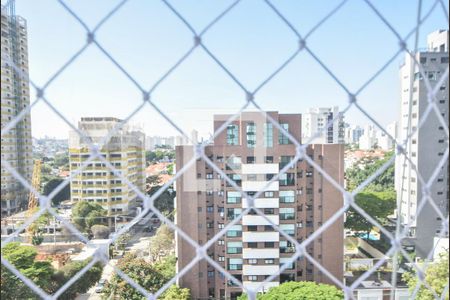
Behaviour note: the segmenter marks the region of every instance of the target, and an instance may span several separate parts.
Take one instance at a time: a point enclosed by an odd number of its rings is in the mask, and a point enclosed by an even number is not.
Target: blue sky
[[[143,87],[150,88],[193,44],[193,35],[162,1],[130,0],[96,33],[96,39]],[[262,0],[243,0],[205,34],[202,40],[211,52],[250,90],[254,89],[291,55],[298,47],[297,37]],[[351,91],[355,91],[398,51],[398,40],[363,0],[348,0],[342,8],[307,39],[307,45]],[[234,112],[246,102],[244,92],[201,48],[197,48],[152,94],[152,100],[187,133],[196,128],[204,137],[212,131],[212,113]],[[111,116],[124,118],[143,102],[141,93],[93,44],[48,87],[46,95],[56,108],[74,124],[81,116]],[[39,85],[43,85],[86,41],[86,32],[58,2],[53,0],[16,0],[16,12],[28,20],[30,78]],[[338,106],[343,109],[348,103],[347,93],[303,50],[290,64],[256,94],[256,100],[264,109],[290,113],[301,113],[314,106]],[[359,97],[360,104],[372,114],[380,123],[385,125],[397,119],[399,112],[399,81],[398,68],[405,54],[400,54],[392,63]],[[303,36],[340,1],[273,1],[271,1]],[[170,0],[171,4],[188,20],[198,33],[233,1],[215,0],[190,1]],[[415,26],[418,2],[410,0],[380,0],[373,3],[400,34],[405,37]],[[68,137],[68,127],[52,112],[42,102],[32,110],[33,137],[49,136]],[[120,1],[102,1],[74,0],[66,2],[91,28]],[[130,121],[143,125],[148,135],[172,135],[175,131],[149,105]],[[426,47],[426,34],[435,30],[448,27],[444,12],[439,4],[420,29],[419,46]],[[364,125],[370,121],[354,108],[345,115],[346,122]],[[428,11],[435,0],[423,0],[422,11]],[[408,40],[408,46],[413,47],[414,36]]]

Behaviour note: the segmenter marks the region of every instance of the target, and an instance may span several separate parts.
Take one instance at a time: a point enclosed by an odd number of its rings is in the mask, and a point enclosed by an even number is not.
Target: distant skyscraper
[[[26,20],[15,14],[14,7],[14,1],[9,1],[9,4],[1,7],[1,104],[1,126],[2,130],[17,115],[30,104],[29,94],[28,65],[27,27]],[[2,143],[1,159],[9,162],[22,177],[29,182],[31,182],[33,167],[31,125],[30,114],[23,117],[8,133],[2,136],[1,145]],[[23,209],[27,209],[27,204],[29,191],[20,184],[5,168],[1,167],[1,207],[2,215],[9,215]],[[22,75],[12,67],[12,63],[22,71]]]
[[[363,150],[367,150],[374,149],[375,146],[377,141],[376,137],[377,133],[377,131],[373,125],[366,125],[364,129],[364,133],[360,136],[359,141],[359,148]]]
[[[309,139],[313,137],[320,131],[322,132],[313,140],[309,143],[328,144],[344,143],[344,127],[343,114],[339,112],[339,110],[337,106],[330,108],[310,108],[307,113],[302,114],[302,143],[307,143]],[[330,126],[326,129],[328,122],[332,122]],[[335,117],[336,119],[332,121]]]
[[[269,181],[295,157],[296,146],[261,114],[256,112],[245,112],[214,139],[214,143],[205,147],[205,154],[239,186],[251,196],[264,188],[263,193],[256,199],[254,205],[287,234],[299,242],[304,241],[343,206],[342,194],[326,180],[304,160],[298,161],[275,181],[268,185]],[[288,281],[299,281],[303,280],[330,283],[330,279],[303,257],[289,264],[285,270],[281,271],[281,266],[288,262],[296,250],[294,244],[272,228],[264,218],[251,211],[222,236],[207,250],[207,254],[247,287],[255,289],[270,275],[280,273],[273,281],[263,284],[261,291]],[[176,225],[202,246],[249,206],[247,200],[201,159],[195,165],[187,170],[176,182]],[[192,266],[179,280],[180,286],[190,288],[193,299],[234,299],[243,291],[204,260]],[[341,217],[305,248],[307,252],[340,281],[343,277],[343,218]],[[343,184],[344,166],[344,144],[314,144],[307,147],[306,153],[338,183]],[[276,112],[266,112],[297,140],[301,138],[301,114],[280,114]],[[176,233],[178,271],[187,266],[196,255],[196,250]],[[193,146],[178,146],[176,150],[177,171],[181,169],[194,155]],[[218,130],[232,115],[214,115],[214,131]]]
[[[426,257],[433,247],[434,236],[441,231],[441,219],[432,206],[427,203],[419,214],[417,209],[422,200],[424,186],[421,183],[414,169],[417,168],[423,179],[427,181],[435,171],[449,145],[445,129],[448,125],[448,95],[449,82],[448,77],[437,90],[436,103],[440,113],[447,124],[441,124],[435,114],[431,112],[418,131],[407,141],[406,152],[415,167],[402,157],[398,157],[396,163],[396,182],[397,196],[401,203],[399,212],[402,224],[412,223],[406,244],[414,245],[418,257]],[[400,67],[401,83],[401,111],[399,125],[400,141],[403,142],[410,132],[418,128],[419,122],[423,121],[425,111],[428,105],[428,91],[422,76],[419,72],[419,65],[414,67],[414,62],[410,56],[406,54],[405,63]],[[432,87],[436,85],[448,67],[449,59],[449,30],[440,30],[429,34],[427,39],[428,50],[417,52],[414,56],[421,66]],[[429,187],[429,199],[434,202],[439,210],[447,217],[449,196],[448,191],[448,159],[439,171],[436,178]]]
[[[192,130],[191,133],[191,139],[192,143],[194,143],[195,146],[199,141],[198,140],[198,131],[196,130]]]
[[[383,131],[378,131],[377,138],[377,143],[378,147],[382,149],[387,151],[392,150],[395,144],[394,142],[397,138],[397,122],[394,122],[387,125],[386,129],[387,133],[392,137],[390,137]]]
[[[345,132],[344,140],[346,144],[355,144],[359,143],[359,140],[361,136],[362,136],[364,131],[361,127],[357,126],[350,126],[346,128],[345,128],[344,132]]]
[[[106,167],[104,163],[98,159],[94,159],[81,173],[71,179],[71,197],[73,202],[82,201],[96,202],[105,208],[110,216],[118,214],[122,215],[131,213],[134,208],[140,205],[142,201],[130,187]],[[139,131],[132,131],[125,126],[113,135],[108,143],[100,149],[100,154],[119,171],[121,175],[143,192],[145,188],[145,157],[144,148],[145,142],[143,133]],[[77,127],[88,135],[93,144],[98,144],[121,120],[109,117],[96,117],[92,118],[82,118]],[[70,167],[71,172],[76,171],[84,161],[90,157],[90,150],[88,146],[75,131],[71,131],[69,141]]]

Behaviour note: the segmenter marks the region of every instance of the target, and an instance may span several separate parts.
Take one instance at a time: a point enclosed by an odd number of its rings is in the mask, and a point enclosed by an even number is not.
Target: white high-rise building
[[[424,180],[428,181],[438,167],[439,168],[436,178],[429,185],[429,198],[442,213],[444,217],[448,217],[448,159],[441,168],[439,166],[449,145],[448,137],[445,130],[448,126],[448,94],[449,82],[448,78],[439,85],[435,101],[440,113],[447,124],[440,123],[438,118],[433,111],[424,121],[424,114],[428,105],[428,92],[423,75],[419,73],[419,66],[415,65],[413,59],[407,54],[404,64],[400,67],[401,89],[401,112],[399,124],[399,139],[402,143],[410,133],[418,128],[419,122],[425,121],[418,131],[407,142],[405,150],[412,163],[402,157],[398,157],[396,163],[396,182],[397,196],[401,203],[399,214],[402,224],[410,223],[409,239],[404,242],[415,247],[417,257],[426,257],[433,247],[433,240],[436,234],[440,233],[442,222],[441,218],[430,204],[426,203],[419,214],[418,208],[423,200],[423,187],[415,170],[416,168]],[[449,59],[448,47],[449,43],[449,30],[439,30],[428,35],[428,50],[417,52],[415,56],[431,86],[435,86],[448,67]]]
[[[392,150],[395,144],[395,140],[397,139],[397,122],[394,122],[387,125],[386,130],[388,134],[384,133],[386,132],[380,130],[377,135],[377,143],[378,147],[382,149],[387,151]]]
[[[339,108],[336,106],[328,108],[310,108],[307,113],[302,114],[301,128],[302,130],[302,142],[304,143],[308,142],[314,144],[331,144],[344,143],[344,127],[343,114],[339,112]],[[328,122],[331,122],[330,126],[327,129]],[[316,137],[315,136],[320,131],[320,134]],[[309,141],[312,137],[315,137],[313,140]]]
[[[194,130],[191,131],[191,142],[194,144],[192,145],[196,145],[199,142],[198,137],[198,131],[194,129]]]
[[[377,131],[373,125],[366,125],[364,129],[364,133],[360,136],[359,141],[359,148],[363,150],[367,150],[374,149],[377,143]]]
[[[362,135],[363,135],[364,131],[364,129],[363,129],[357,125],[355,126],[350,126],[346,128],[345,127],[344,133],[345,131],[344,140],[346,144],[355,144],[359,143],[359,140]]]
[[[2,131],[8,123],[12,121],[21,111],[30,105],[29,91],[28,66],[27,24],[25,19],[15,15],[14,6],[14,1],[9,1],[7,5],[1,7],[1,105],[1,125]],[[29,114],[26,114],[19,122],[1,137],[1,157],[2,161],[7,161],[26,181],[31,182],[33,167],[32,150],[31,119]],[[1,171],[1,212],[2,216],[6,216],[27,208],[29,191],[21,185],[15,177],[2,166]],[[13,63],[21,72],[20,74],[16,69],[12,67]]]
[[[96,158],[88,164],[83,171],[71,179],[71,200],[75,202],[82,201],[97,202],[107,210],[109,216],[131,214],[132,210],[141,204],[142,199],[138,198],[136,192],[110,170],[103,161]],[[122,176],[137,187],[140,191],[145,191],[145,154],[144,149],[145,137],[142,132],[130,129],[125,125],[112,136],[106,145],[100,145],[100,153],[116,170],[120,171]],[[121,120],[110,117],[89,117],[81,119],[77,126],[91,139],[93,144],[100,144],[108,134]],[[90,155],[90,149],[87,143],[75,132],[71,130],[69,140],[70,169],[73,174]]]

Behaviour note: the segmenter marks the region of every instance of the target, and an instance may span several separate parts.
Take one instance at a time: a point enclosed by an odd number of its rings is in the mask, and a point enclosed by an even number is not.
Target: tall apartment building
[[[413,167],[409,162],[400,157],[396,160],[396,181],[397,197],[401,200],[400,217],[403,224],[412,223],[409,238],[405,243],[415,246],[417,257],[426,257],[433,247],[433,239],[441,229],[441,219],[431,205],[427,203],[419,215],[417,209],[422,200],[423,188]],[[438,109],[447,122],[446,126],[440,123],[434,112],[430,114],[417,133],[408,140],[406,147],[407,154],[426,182],[429,179],[437,167],[449,145],[448,137],[445,132],[444,127],[448,127],[448,94],[449,82],[448,77],[440,86],[436,96]],[[400,141],[404,140],[411,131],[416,129],[424,117],[424,113],[428,104],[427,91],[424,80],[417,65],[414,69],[414,63],[411,57],[407,54],[404,64],[400,67],[401,91],[401,114],[399,122]],[[449,59],[448,47],[449,43],[449,30],[440,30],[429,34],[427,40],[428,50],[416,52],[415,57],[423,69],[432,87],[436,85],[441,76],[448,67]],[[437,177],[430,187],[430,197],[444,215],[448,216],[448,203],[449,199],[448,188],[448,160],[440,170]]]
[[[331,283],[329,279],[304,258],[298,259],[281,273],[279,267],[288,261],[295,251],[294,245],[278,232],[262,217],[252,211],[208,249],[208,254],[245,286],[254,289],[271,274],[279,274],[274,281],[264,284],[263,291],[286,281],[303,280]],[[238,185],[251,196],[264,188],[268,181],[293,159],[296,153],[295,145],[261,114],[256,112],[245,112],[216,137],[214,143],[205,147],[205,154]],[[261,210],[286,233],[301,243],[315,231],[343,205],[342,194],[336,189],[306,162],[302,160],[294,164],[279,180],[272,183],[255,201],[255,206]],[[201,159],[176,181],[176,224],[201,245],[206,243],[248,206],[246,199]],[[234,299],[243,291],[203,260],[178,280],[180,285],[191,289],[193,299]],[[307,251],[335,276],[341,280],[343,276],[343,221],[341,217],[318,238],[308,245]],[[342,144],[308,145],[307,154],[339,183],[343,185],[344,165],[343,157],[344,149]],[[267,113],[299,141],[301,141],[301,114],[280,114],[276,111]],[[178,270],[184,268],[196,255],[196,251],[177,234],[176,239],[177,244]],[[194,155],[193,146],[178,146],[176,150],[177,170],[181,169]],[[231,115],[214,115],[214,131],[218,130]]]
[[[28,76],[28,61],[27,28],[26,20],[15,14],[14,7],[14,1],[9,1],[9,4],[1,7],[1,130],[24,109],[30,105],[29,90],[29,83],[28,78],[23,78]],[[30,114],[23,117],[10,131],[1,137],[1,159],[9,162],[22,177],[31,183],[33,167],[31,125]],[[22,186],[11,173],[1,166],[1,208],[2,216],[11,214],[27,208],[28,195],[29,191]],[[11,62],[24,73],[23,77],[13,68]]]
[[[364,129],[364,133],[360,136],[358,144],[360,149],[365,150],[367,150],[374,149],[377,143],[377,135],[378,131],[376,127],[373,125],[366,125]]]
[[[132,214],[134,209],[142,203],[136,194],[121,178],[116,176],[100,159],[94,159],[85,169],[71,180],[71,200],[75,202],[80,201],[98,202],[108,211],[108,215],[121,215]],[[101,155],[119,171],[123,177],[144,192],[145,187],[145,149],[145,137],[142,132],[130,130],[126,125],[112,136],[109,142],[100,149]],[[93,144],[98,144],[121,120],[116,118],[108,117],[84,117],[78,124],[78,128],[90,138]],[[90,148],[75,131],[71,131],[69,138],[70,171],[74,172],[90,157]]]
[[[379,130],[377,133],[377,146],[382,149],[388,151],[393,149],[395,144],[395,140],[397,139],[397,122],[392,122],[386,126],[386,132],[391,136],[389,136],[383,131]]]
[[[355,126],[350,126],[346,128],[345,128],[344,132],[345,132],[344,140],[346,144],[355,144],[359,143],[359,140],[362,135],[363,135],[364,131],[364,129],[357,125]]]
[[[302,129],[301,127],[303,141],[306,142],[320,131],[321,131],[320,135],[310,142],[312,143],[323,144],[331,144],[344,143],[344,118],[343,114],[339,112],[339,108],[335,105],[334,107],[324,108],[310,108],[307,113],[302,115]],[[331,122],[330,126],[326,127],[330,121]]]

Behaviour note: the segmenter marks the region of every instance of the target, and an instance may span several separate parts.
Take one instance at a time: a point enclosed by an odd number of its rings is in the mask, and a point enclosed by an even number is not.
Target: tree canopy
[[[393,213],[396,206],[396,200],[395,192],[390,190],[382,192],[363,192],[356,195],[355,200],[356,204],[363,209],[372,217],[382,224],[385,223],[386,217]],[[369,233],[373,226],[365,217],[360,215],[352,206],[347,213],[345,224],[345,227],[354,231],[363,231]]]
[[[387,152],[383,159],[374,159],[368,162],[358,164],[355,166],[346,170],[345,174],[347,189],[351,191],[353,190],[385,164],[394,154],[393,150],[392,152]],[[395,166],[393,162],[388,168],[371,182],[366,188],[366,190],[379,192],[387,190],[394,190]],[[358,167],[361,165],[365,166],[362,168]]]
[[[257,295],[257,300],[318,300],[333,300],[344,299],[343,292],[334,286],[325,284],[320,284],[313,282],[299,281],[301,282],[295,282],[286,282],[276,287],[270,288],[267,293],[261,293]],[[237,300],[247,300],[247,295],[243,294]]]
[[[442,297],[444,290],[449,281],[449,255],[448,250],[446,253],[442,254],[438,260],[434,262],[426,269],[424,281],[436,292],[437,296],[447,300],[449,299],[449,292],[447,289],[445,297]],[[426,287],[423,283],[419,288],[416,299],[421,300],[430,300],[435,299],[433,292]],[[418,282],[418,278],[414,272],[408,272],[403,275],[403,279],[407,282],[410,292],[414,291]]]
[[[159,299],[166,300],[189,300],[191,299],[190,294],[190,290],[186,288],[181,288],[175,285],[173,285],[167,289]]]
[[[78,294],[86,292],[100,280],[103,271],[103,267],[100,263],[96,263],[85,273],[66,290],[58,299],[65,300],[75,299]],[[89,259],[82,261],[77,261],[71,262],[62,267],[55,275],[55,279],[58,283],[58,286],[61,286],[73,277],[87,265],[91,261]]]
[[[24,275],[46,292],[51,294],[55,292],[65,283],[69,280],[85,266],[89,263],[89,260],[78,262],[70,262],[57,271],[53,267],[50,261],[39,261],[35,260],[37,253],[36,249],[31,246],[23,246],[16,242],[11,242],[1,249],[2,256],[6,259],[20,271]],[[3,265],[1,267],[1,299],[40,299],[25,283],[14,275]],[[77,294],[86,292],[92,286],[100,279],[102,272],[102,266],[97,263],[92,267],[79,279],[66,290],[58,299],[74,299]]]
[[[138,258],[136,255],[128,253],[123,259],[119,260],[117,267],[121,270],[137,283],[149,291],[153,293],[163,286],[166,281],[164,275],[159,272],[155,267],[155,266],[147,262],[142,258]],[[146,298],[142,294],[116,274],[114,274],[110,281],[105,285],[104,294],[107,299],[110,295],[123,299],[138,300]]]
[[[69,183],[52,198],[52,201],[53,205],[57,205],[62,201],[70,199],[71,194],[70,193],[70,183]],[[52,178],[45,184],[43,190],[43,194],[47,196],[57,187],[61,184],[64,180],[60,178]]]
[[[166,256],[171,253],[174,249],[174,235],[173,230],[169,228],[166,224],[162,224],[157,230],[155,234],[150,241],[150,247],[149,251],[150,253],[150,257],[152,261],[159,261]]]
[[[146,151],[146,161],[152,163],[156,163],[166,158],[170,160],[175,159],[175,151],[171,149],[165,150],[166,151],[155,149],[157,150],[151,151]]]
[[[94,224],[91,228],[92,233],[95,239],[107,239],[110,233],[110,231],[108,227],[104,225],[100,225],[96,224],[95,226]]]
[[[19,242],[11,242],[2,248],[1,251],[2,256],[12,264],[19,271],[24,275],[45,291],[50,293],[54,290],[54,286],[52,282],[52,276],[54,273],[54,269],[49,261],[34,261],[38,251],[32,246],[21,246]],[[1,299],[38,299],[39,297],[20,279],[13,274],[2,264],[1,269]]]
[[[153,293],[157,291],[166,283],[175,276],[175,269],[176,259],[174,255],[168,256],[156,263],[151,263],[147,262],[142,258],[138,258],[135,254],[127,253],[124,258],[119,261],[117,267],[143,287]],[[145,299],[144,296],[116,274],[114,274],[110,281],[106,284],[103,293],[102,298],[107,299],[113,298],[138,300]],[[172,285],[157,299],[170,300],[186,300],[190,299],[190,290],[185,288],[180,288],[176,285]]]
[[[89,231],[92,226],[98,224],[104,224],[102,217],[107,217],[107,210],[103,209],[101,205],[97,203],[84,201],[79,201],[73,206],[72,211],[72,220],[77,227],[81,230],[85,231]]]
[[[160,196],[154,200],[154,205],[159,211],[167,216],[172,214],[174,210],[174,205],[175,191],[169,192],[167,188]],[[151,196],[157,192],[162,186],[161,180],[158,174],[153,176],[148,176],[146,179],[146,191],[147,195]],[[169,218],[173,221],[173,216]]]
[[[364,188],[360,193],[355,196],[355,203],[359,206],[369,215],[382,224],[386,222],[387,216],[393,214],[396,207],[396,193],[394,187],[394,164],[391,164],[388,168]],[[345,175],[348,190],[352,191],[384,165],[392,156],[395,153],[392,151],[387,153],[383,159],[373,159],[360,163],[346,171]],[[373,226],[365,217],[361,215],[354,209],[350,208],[347,213],[345,227],[354,231],[363,231],[367,233],[366,240]]]

